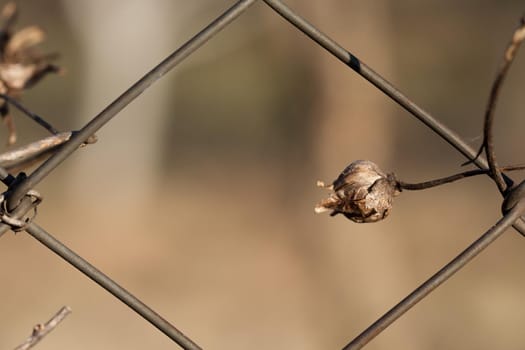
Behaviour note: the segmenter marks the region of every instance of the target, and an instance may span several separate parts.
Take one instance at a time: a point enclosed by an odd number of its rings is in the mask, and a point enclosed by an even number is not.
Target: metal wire
[[[11,213],[11,217],[17,218],[17,219],[24,215],[32,208],[34,204],[32,200],[28,197],[24,197],[21,202],[19,206]],[[4,167],[0,167],[0,181],[4,183],[8,188],[16,180]],[[0,238],[4,234],[12,227],[6,223],[0,222]]]
[[[24,195],[29,190],[41,181],[92,135],[161,77],[180,63],[192,53],[200,47],[216,34],[244,12],[248,7],[254,4],[256,0],[240,0],[188,41],[170,55],[133,85],[96,116],[81,129],[53,156],[46,161],[38,168],[24,181],[17,187],[8,199],[8,206],[9,210],[14,209]]]
[[[178,344],[184,349],[191,350],[198,350],[202,349],[180,331],[145,304],[77,254],[56,239],[35,223],[30,223],[26,228],[27,232],[47,247],[94,281],[123,302]]]
[[[296,13],[280,0],[264,0],[265,3],[274,10],[286,20],[360,75],[371,83],[406,110],[422,122],[462,154],[468,159],[473,161],[480,169],[488,169],[488,163],[484,158],[478,157],[474,159],[478,153],[456,133],[411,100],[385,79],[348,51]],[[522,219],[515,222],[513,226],[519,233],[525,236],[525,223]]]
[[[447,280],[499,237],[503,234],[503,232],[525,213],[525,199],[522,197],[520,201],[501,219],[491,228],[449,263],[391,309],[343,348],[343,350],[355,350],[360,349],[364,346],[396,320],[435,289]]]
[[[369,67],[359,59],[311,24],[295,12],[281,1],[277,0],[263,0],[268,5],[286,20],[356,72],[375,86],[434,131],[465,156],[470,159],[476,155],[476,151],[460,138],[457,134],[413,102],[390,83]],[[487,164],[483,159],[479,159],[479,167],[487,168]]]
[[[24,197],[17,208],[11,213],[11,217],[18,219],[25,215],[28,211],[32,209],[35,205],[32,200],[28,197]],[[6,223],[2,222],[0,222],[0,237],[5,234],[5,233],[11,229],[11,226]]]

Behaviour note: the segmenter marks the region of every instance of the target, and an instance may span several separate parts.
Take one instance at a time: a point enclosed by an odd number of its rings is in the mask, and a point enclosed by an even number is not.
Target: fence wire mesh
[[[27,176],[23,173],[10,173],[6,162],[0,170],[0,177],[7,188],[2,197],[3,207],[0,236],[9,230],[26,232],[124,303],[184,349],[200,349],[197,333],[191,339],[147,305],[48,232],[31,219],[24,219],[26,214],[36,209],[40,202],[40,194],[34,190],[35,186],[54,172],[57,167],[83,145],[89,143],[91,137],[153,84],[186,59],[191,59],[196,51],[221,31],[241,17],[257,0],[243,0],[235,3],[151,70],[76,132],[61,134],[60,145],[53,149],[52,155]],[[374,86],[440,137],[482,171],[475,174],[485,174],[497,180],[499,168],[490,156],[490,146],[484,146],[489,157],[479,157],[475,148],[458,134],[407,97],[383,77],[321,30],[310,23],[297,12],[281,1],[275,0],[260,1],[309,38]],[[511,226],[518,232],[525,236],[525,223],[522,216],[525,212],[525,185],[512,180],[508,175],[502,174],[500,188],[505,200],[503,207],[503,217],[458,255],[382,316],[354,338],[348,335],[350,341],[343,349],[359,349],[364,346],[435,289],[441,285],[499,237]],[[485,134],[485,143],[490,144],[492,136]],[[48,124],[47,129],[54,133],[59,132]],[[509,187],[505,188],[505,180]]]

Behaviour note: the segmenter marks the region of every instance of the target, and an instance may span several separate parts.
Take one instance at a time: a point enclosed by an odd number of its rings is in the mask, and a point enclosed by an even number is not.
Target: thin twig
[[[59,323],[63,321],[71,312],[71,310],[68,306],[64,306],[47,322],[44,324],[38,324],[34,327],[31,335],[20,345],[15,348],[15,350],[27,350],[31,348],[39,342],[43,338],[49,333],[57,327]]]
[[[73,132],[65,132],[54,135],[45,138],[34,142],[0,154],[0,167],[2,167],[9,171],[14,169],[19,170],[23,169],[41,160],[58,149],[58,147],[69,140]]]
[[[37,163],[42,161],[51,155],[58,151],[59,147],[68,141],[75,132],[70,131],[64,132],[47,137],[5,152],[0,154],[0,166],[11,172],[17,172],[25,169]],[[98,141],[96,135],[92,135],[83,145],[93,144]]]
[[[33,120],[38,124],[43,127],[47,130],[52,134],[57,134],[60,132],[45,120],[36,114],[32,112],[26,108],[14,98],[8,95],[0,93],[0,98],[5,100],[8,103],[19,109],[22,113],[26,115]]]
[[[406,190],[421,190],[430,188],[453,182],[465,178],[480,175],[484,175],[490,173],[490,169],[476,169],[472,170],[466,171],[442,178],[437,179],[429,181],[418,183],[408,183],[401,181],[397,180],[397,183],[400,188]],[[525,170],[525,165],[516,165],[514,166],[507,166],[498,168],[502,171],[510,171]]]
[[[520,24],[513,34],[512,40],[505,51],[504,58],[491,88],[489,99],[485,112],[484,127],[484,135],[483,142],[476,156],[477,158],[484,148],[491,175],[497,185],[500,192],[504,194],[510,185],[503,177],[501,169],[498,168],[494,147],[493,129],[495,108],[501,89],[502,84],[514,59],[516,53],[521,43],[525,38],[525,17],[520,18]]]

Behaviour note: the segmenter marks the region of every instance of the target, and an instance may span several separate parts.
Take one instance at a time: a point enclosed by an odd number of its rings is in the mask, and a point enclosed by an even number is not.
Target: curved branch
[[[521,43],[525,38],[525,16],[520,19],[520,24],[514,33],[512,39],[505,52],[504,56],[504,60],[497,74],[492,86],[488,103],[485,114],[484,131],[484,138],[483,143],[478,154],[481,153],[481,149],[485,149],[486,156],[490,171],[491,176],[496,183],[500,192],[504,194],[511,184],[507,183],[504,178],[501,171],[498,167],[494,149],[493,133],[494,113],[496,104],[501,88],[503,82],[514,59],[516,53]]]
[[[38,324],[34,327],[31,335],[21,344],[14,349],[17,350],[27,350],[31,348],[39,342],[43,338],[49,333],[56,328],[60,322],[64,320],[71,312],[71,308],[64,306],[47,322],[44,324]]]
[[[490,174],[490,169],[474,169],[438,179],[419,183],[408,183],[401,181],[397,181],[399,188],[406,190],[421,190],[430,188],[453,182],[465,178],[480,175],[486,174]],[[507,166],[499,168],[500,172],[503,171],[508,171],[525,170],[525,165],[517,165],[513,166]]]

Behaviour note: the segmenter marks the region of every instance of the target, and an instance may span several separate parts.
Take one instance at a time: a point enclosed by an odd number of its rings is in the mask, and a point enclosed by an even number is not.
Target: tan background
[[[339,349],[489,228],[499,217],[500,197],[488,178],[477,178],[422,192],[407,192],[397,199],[391,216],[382,223],[365,225],[313,213],[313,206],[326,193],[314,187],[316,179],[331,180],[354,159],[370,159],[407,181],[421,181],[458,172],[463,159],[454,150],[380,92],[283,21],[261,2],[134,102],[97,134],[100,142],[75,154],[37,188],[45,196],[37,222],[155,309],[206,349]],[[288,1],[291,6],[476,146],[481,142],[482,116],[489,88],[507,42],[523,10],[521,1]],[[61,52],[60,64],[69,72],[62,78],[50,77],[23,97],[24,104],[62,129],[79,128],[153,66],[230,5],[234,1],[82,1],[21,1],[20,25],[39,24],[49,32],[46,49]],[[10,349],[22,341],[35,323],[44,321],[65,304],[74,312],[38,349],[171,349],[177,346],[118,301],[24,233],[8,233],[0,241],[0,349]],[[368,345],[367,349],[523,349],[525,313],[525,239],[510,231],[483,254]],[[519,54],[497,108],[496,147],[501,163],[523,163],[523,119],[524,53]],[[45,134],[17,114],[22,144]]]

